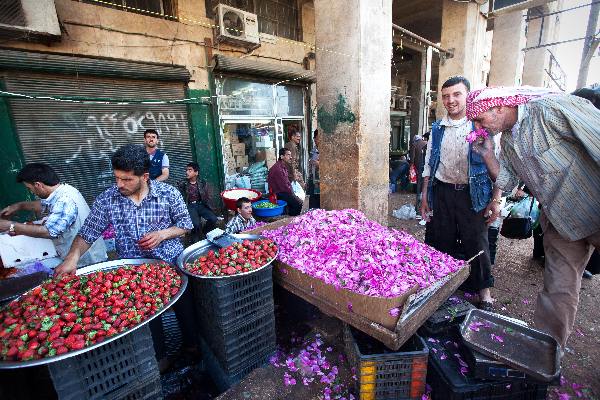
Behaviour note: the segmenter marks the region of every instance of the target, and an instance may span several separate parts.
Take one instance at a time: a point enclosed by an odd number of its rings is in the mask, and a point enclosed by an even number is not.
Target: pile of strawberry
[[[156,313],[178,292],[181,285],[181,278],[174,269],[165,263],[123,267],[107,272],[100,271],[81,276],[65,275],[57,279],[47,281],[10,303],[0,310],[0,361],[14,361],[38,359],[62,354],[92,345],[132,327]]]
[[[204,256],[200,257],[194,261],[185,265],[186,270],[192,274],[206,276],[223,276],[234,275],[247,272],[258,269],[262,267],[273,259],[277,253],[277,247],[273,241],[269,239],[260,239],[253,241],[245,240],[241,243],[236,242],[229,246],[221,249],[217,252],[211,250]]]

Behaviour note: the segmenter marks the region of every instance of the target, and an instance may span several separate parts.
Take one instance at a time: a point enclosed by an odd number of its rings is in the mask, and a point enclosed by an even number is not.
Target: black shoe
[[[588,279],[592,279],[593,275],[592,273],[586,270],[584,270],[582,276],[583,278]]]

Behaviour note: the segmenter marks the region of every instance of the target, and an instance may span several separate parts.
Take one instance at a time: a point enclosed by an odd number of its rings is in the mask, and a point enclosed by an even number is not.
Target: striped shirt
[[[556,95],[533,100],[519,107],[518,120],[511,132],[503,132],[501,143],[500,172],[495,184],[502,190],[510,191],[522,180],[542,205],[545,214],[561,236],[571,240],[579,240],[600,231],[600,110],[596,109],[589,101],[572,95]]]

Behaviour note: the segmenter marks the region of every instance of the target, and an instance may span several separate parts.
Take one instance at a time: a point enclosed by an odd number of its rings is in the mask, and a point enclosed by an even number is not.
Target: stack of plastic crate
[[[220,390],[225,390],[239,381],[252,370],[265,364],[275,350],[275,327],[273,293],[272,267],[268,266],[248,275],[218,279],[194,279],[193,284],[197,315],[200,322],[200,343],[203,356],[208,371]]]

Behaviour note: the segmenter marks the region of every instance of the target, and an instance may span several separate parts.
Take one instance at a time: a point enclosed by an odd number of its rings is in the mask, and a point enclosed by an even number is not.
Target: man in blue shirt
[[[165,152],[157,148],[159,137],[158,132],[154,129],[146,129],[144,133],[144,139],[146,151],[150,158],[150,162],[149,175],[151,180],[166,181],[169,176],[169,159]]]

